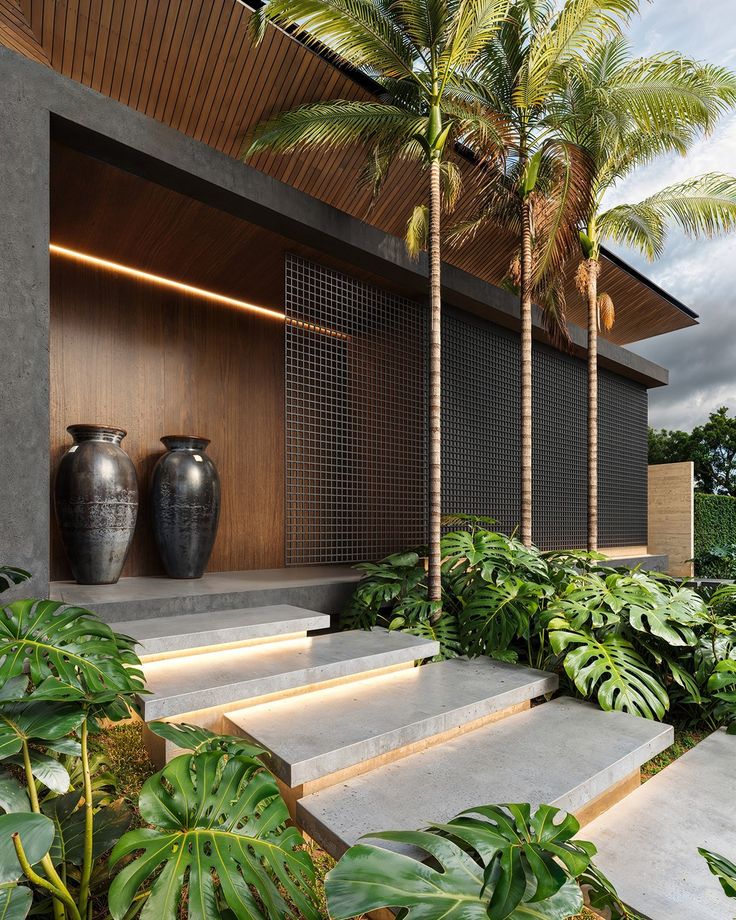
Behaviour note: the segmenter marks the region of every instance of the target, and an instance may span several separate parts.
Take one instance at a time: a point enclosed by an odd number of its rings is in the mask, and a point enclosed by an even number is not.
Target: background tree
[[[736,418],[730,416],[728,408],[722,407],[710,414],[706,423],[696,427],[689,433],[679,430],[649,429],[649,463],[669,463],[690,461],[694,463],[696,490],[703,493],[736,496]]]
[[[252,18],[256,37],[262,37],[267,22],[299,30],[307,42],[317,43],[371,78],[381,90],[381,99],[374,102],[336,100],[311,104],[273,116],[257,127],[246,156],[265,149],[291,153],[309,147],[335,147],[363,144],[368,152],[365,177],[377,194],[390,166],[398,160],[413,160],[429,171],[428,202],[416,206],[409,221],[408,235],[414,246],[426,235],[428,243],[430,315],[429,456],[429,599],[441,612],[441,214],[444,177],[445,204],[451,206],[459,193],[461,172],[452,156],[455,140],[492,158],[506,145],[506,126],[480,96],[466,92],[467,77],[507,16],[510,0],[399,0],[390,4],[372,0],[271,0]]]
[[[560,131],[560,111],[551,104],[560,97],[570,63],[585,58],[590,45],[618,31],[620,20],[637,10],[637,0],[567,0],[562,6],[550,0],[519,0],[473,68],[473,82],[466,85],[469,97],[501,113],[513,129],[513,145],[502,166],[489,169],[484,194],[473,216],[458,227],[456,237],[460,241],[482,230],[502,227],[520,241],[517,272],[521,319],[521,537],[526,546],[532,543],[532,308],[535,297],[546,310],[548,322],[558,339],[564,339],[564,303],[560,275],[578,244],[578,227],[586,220],[590,207],[591,171],[588,153]]]
[[[736,227],[736,178],[720,174],[707,174],[667,187],[640,202],[605,208],[604,199],[622,178],[666,152],[685,154],[695,139],[713,128],[724,111],[736,104],[736,77],[727,70],[695,62],[674,52],[633,59],[627,42],[621,37],[597,45],[588,59],[569,68],[567,81],[557,103],[560,128],[568,138],[588,150],[593,162],[593,206],[579,238],[583,257],[577,272],[577,285],[587,304],[588,320],[588,550],[598,549],[598,329],[611,330],[615,317],[615,306],[608,292],[599,293],[601,244],[608,240],[636,248],[652,261],[661,255],[669,228],[676,226],[692,237],[711,236]]]

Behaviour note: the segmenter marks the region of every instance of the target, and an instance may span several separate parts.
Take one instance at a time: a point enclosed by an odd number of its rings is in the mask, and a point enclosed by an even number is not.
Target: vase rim
[[[191,449],[204,451],[210,443],[209,439],[203,437],[188,435],[166,435],[159,438],[165,447],[170,450],[178,449],[183,450]]]
[[[99,440],[111,442],[119,444],[127,435],[127,430],[114,426],[86,423],[79,423],[67,426],[67,431],[72,437],[76,443],[89,440]]]

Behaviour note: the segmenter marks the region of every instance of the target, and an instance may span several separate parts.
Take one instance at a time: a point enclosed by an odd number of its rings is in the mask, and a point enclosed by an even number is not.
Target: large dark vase
[[[165,436],[160,439],[168,451],[156,462],[151,479],[151,500],[155,540],[166,572],[170,578],[192,579],[201,577],[209,559],[216,537],[220,507],[220,481],[214,462],[205,453],[210,440],[189,436]]]
[[[67,428],[75,442],[62,458],[57,471],[55,483],[55,509],[62,540],[74,578],[80,584],[114,584],[120,577],[134,534],[138,505],[138,486],[134,465],[120,445],[127,432],[118,428],[94,425],[72,425]]]

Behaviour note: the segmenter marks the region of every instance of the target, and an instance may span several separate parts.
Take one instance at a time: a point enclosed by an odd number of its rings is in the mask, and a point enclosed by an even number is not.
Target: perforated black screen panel
[[[341,273],[290,254],[286,257],[286,563],[290,565],[347,562],[376,558],[422,543],[425,538],[426,462],[425,439],[425,311],[420,305]]]
[[[443,500],[445,513],[469,513],[496,518],[500,530],[510,532],[519,525],[519,445],[520,409],[518,336],[467,314],[446,310],[443,326],[443,461],[444,467]],[[534,540],[544,549],[584,547],[587,533],[587,378],[585,362],[548,347],[535,344],[533,371],[533,450]],[[646,544],[647,533],[647,389],[602,369],[600,375],[599,543],[602,547]]]

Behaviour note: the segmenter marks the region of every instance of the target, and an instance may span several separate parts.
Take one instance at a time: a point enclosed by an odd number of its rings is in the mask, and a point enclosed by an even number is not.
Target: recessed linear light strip
[[[151,273],[126,265],[51,243],[48,248],[53,254],[119,273],[140,280],[156,284],[219,303],[263,315],[309,331],[313,331],[336,338],[347,340],[351,338],[348,334],[288,317],[284,313],[221,294],[169,278]]]

